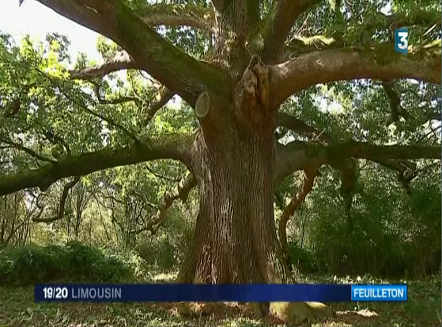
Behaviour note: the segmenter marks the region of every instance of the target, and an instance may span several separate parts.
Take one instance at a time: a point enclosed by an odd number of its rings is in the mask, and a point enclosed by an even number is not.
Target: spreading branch
[[[309,166],[320,166],[325,163],[327,158],[325,148],[319,145],[312,146],[307,143],[298,141],[294,141],[284,145],[277,143],[276,159],[275,157],[276,163],[274,181],[277,182],[296,171],[307,170]]]
[[[322,35],[315,35],[306,37],[299,35],[294,35],[288,44],[284,47],[284,54],[281,54],[280,58],[280,62],[288,60],[303,54],[314,52],[321,50],[328,50],[337,48],[341,48],[344,46],[344,42],[341,40],[337,40],[334,38],[329,38]]]
[[[395,122],[399,121],[400,117],[407,119],[409,116],[401,104],[401,94],[396,84],[392,81],[383,81],[382,86],[388,98],[391,112],[390,117],[386,124],[387,126]]]
[[[418,175],[418,172],[416,163],[406,160],[398,160],[378,159],[372,160],[381,165],[397,172],[397,176],[398,180],[402,185],[408,194],[411,194],[411,190],[410,185],[411,181]]]
[[[62,196],[61,197],[57,214],[54,217],[48,218],[33,217],[33,222],[42,223],[46,223],[48,224],[53,222],[59,220],[63,219],[65,211],[65,204],[70,190],[79,182],[81,178],[80,176],[76,176],[72,181],[65,184],[63,188]]]
[[[198,96],[204,90],[204,85],[208,88],[221,95],[225,95],[229,89],[229,80],[227,74],[211,65],[203,64],[180,50],[164,39],[149,26],[121,0],[111,0],[107,1],[95,0],[74,0],[70,1],[58,0],[37,0],[42,4],[52,9],[61,15],[111,39],[127,51],[137,64],[139,68],[144,70],[167,87],[175,91],[190,104],[194,104]]]
[[[325,134],[312,127],[308,125],[303,121],[285,113],[280,112],[277,116],[276,125],[282,127],[286,128],[295,132],[296,133],[302,134],[313,137],[318,139],[325,140],[329,139]]]
[[[170,90],[166,87],[161,87],[158,93],[155,97],[155,100],[150,103],[147,109],[145,121],[144,121],[143,125],[146,126],[148,125],[155,115],[175,94],[174,92]]]
[[[330,159],[342,156],[366,159],[374,161],[378,159],[441,159],[441,150],[440,146],[401,145],[387,145],[383,146],[370,144],[363,142],[357,142],[351,141],[328,147],[327,151]]]
[[[136,136],[134,132],[130,131],[129,129],[118,123],[113,119],[109,117],[107,117],[94,111],[90,109],[86,106],[82,106],[83,110],[95,117],[98,118],[112,126],[120,130],[129,137],[136,143],[140,142],[139,141],[138,137]]]
[[[12,118],[17,116],[22,106],[23,100],[28,97],[28,93],[30,89],[36,85],[35,83],[31,83],[26,85],[21,85],[19,92],[14,97],[11,101],[4,106],[3,107],[0,103],[0,109],[5,109],[4,114],[3,114],[5,118]]]
[[[325,164],[335,164],[347,158],[353,158],[366,159],[374,162],[389,160],[426,159],[441,159],[441,146],[398,145],[375,145],[362,142],[351,141],[347,142],[335,143],[328,145],[303,143],[305,142],[294,141],[284,145],[278,144],[276,156],[276,168],[274,180],[278,181],[296,171],[308,169],[310,167]]]
[[[366,78],[384,80],[389,80],[403,78],[409,78],[434,83],[441,84],[441,60],[440,49],[428,50],[423,49],[414,51],[405,56],[396,52],[392,43],[370,47],[352,47],[314,52],[302,55],[279,65],[269,66],[270,82],[272,98],[272,105],[276,107],[292,95],[317,84],[343,80],[361,79]]]
[[[346,206],[349,211],[352,202],[353,196],[356,191],[356,186],[359,173],[358,163],[356,159],[345,157],[347,158],[331,159],[325,159],[319,155],[320,160],[313,160],[313,172],[317,170],[322,164],[326,162],[332,166],[335,169],[339,170],[341,175],[341,194],[346,202]],[[317,130],[312,127],[307,125],[302,121],[284,113],[278,113],[277,125],[281,126],[283,125],[293,131],[306,134],[315,137],[315,140],[320,140],[329,145],[333,146],[333,138],[330,134],[323,131],[319,133]],[[303,172],[312,174],[312,166],[309,165]],[[291,211],[289,211],[289,216],[283,219],[289,219]],[[291,210],[289,205],[287,210]],[[321,158],[325,160],[321,162]]]
[[[110,117],[107,117],[92,110],[88,106],[84,99],[80,96],[76,96],[68,94],[64,89],[64,85],[60,84],[57,80],[51,79],[52,83],[57,86],[60,92],[68,99],[73,103],[77,105],[85,111],[93,116],[102,120],[114,127],[121,130],[123,132],[128,136],[133,139],[135,143],[139,142],[138,138],[135,133],[130,130]],[[97,95],[100,99],[99,91],[96,90]]]
[[[297,209],[304,203],[306,196],[310,193],[313,188],[315,178],[319,175],[319,166],[312,166],[304,171],[304,177],[303,186],[284,209],[284,210],[280,218],[278,231],[280,243],[282,248],[283,254],[288,265],[290,268],[290,259],[287,238],[287,232],[286,230],[288,221],[294,214]]]
[[[7,138],[0,135],[0,142],[4,143],[10,146],[11,147],[24,152],[34,158],[41,161],[46,162],[54,163],[54,160],[51,159],[39,154],[33,150],[24,146],[22,140],[20,143],[14,142],[11,140]]]
[[[441,26],[441,19],[440,12],[436,11],[429,11],[431,12],[420,10],[413,10],[408,13],[398,13],[387,15],[380,13],[378,14],[383,18],[385,26],[392,30],[403,27],[409,27],[418,25],[422,26],[427,25],[434,25]],[[373,24],[373,26],[367,21],[368,27],[373,27],[377,25],[378,30],[379,28],[379,24]]]
[[[151,26],[157,26],[161,25],[170,26],[186,26],[204,30],[212,33],[214,24],[214,11],[202,6],[174,4],[166,4],[160,3],[158,4],[154,4],[147,6],[146,11],[140,15],[147,24]]]
[[[343,160],[333,160],[330,164],[333,168],[337,169],[340,173],[340,178],[341,182],[340,193],[343,198],[345,206],[345,214],[347,221],[347,231],[350,232],[353,230],[353,220],[351,216],[351,208],[353,201],[354,195],[361,192],[362,188],[358,187],[359,169],[359,163],[357,159],[351,158],[347,158]]]
[[[129,69],[134,69],[138,68],[136,64],[126,51],[120,51],[122,52],[117,52],[113,58],[108,60],[102,64],[92,67],[82,69],[78,70],[71,70],[69,71],[71,78],[75,79],[86,80],[93,80],[91,79],[102,77],[110,73],[122,70]]]
[[[52,129],[53,128],[48,128],[50,129],[45,130],[42,132],[46,140],[50,142],[51,144],[56,145],[61,145],[66,151],[67,155],[71,155],[71,150],[69,145],[61,136],[56,134]]]
[[[390,15],[386,15],[382,13],[378,13],[375,19],[368,19],[359,27],[364,34],[369,30],[371,34],[375,34],[382,30],[388,30],[390,36],[389,40],[393,43],[393,31],[398,28],[407,26],[410,27],[418,25],[421,27],[431,26],[425,34],[434,30],[441,25],[440,13],[436,11],[432,12],[420,11],[413,11],[409,13],[397,13]],[[342,33],[335,34],[331,37],[327,37],[323,35],[304,36],[302,35],[294,35],[286,47],[285,52],[285,58],[291,58],[303,54],[320,50],[327,50],[345,47],[349,43],[343,37]],[[353,21],[353,24],[360,25],[359,17],[352,17],[348,22]],[[363,42],[357,45],[365,45]],[[356,46],[356,43],[351,45]]]
[[[96,96],[99,103],[99,104],[114,105],[121,104],[129,102],[134,102],[138,105],[139,99],[138,98],[131,96],[120,96],[114,99],[107,99],[102,96],[100,92],[100,87],[102,86],[98,83],[93,83],[94,85],[94,91]]]
[[[137,230],[133,232],[137,234],[143,231],[150,231],[152,235],[156,233],[159,227],[163,225],[167,217],[167,212],[169,208],[173,205],[174,201],[180,199],[184,202],[186,202],[190,191],[198,184],[194,175],[195,174],[189,173],[186,177],[182,179],[175,190],[166,193],[163,198],[156,215],[144,226]]]
[[[283,51],[285,42],[289,34],[292,27],[299,16],[314,5],[320,1],[316,0],[302,0],[298,1],[288,0],[280,0],[276,1],[265,22],[266,29],[263,31],[264,45],[261,56],[266,63],[274,63],[279,57]]]
[[[161,174],[157,172],[153,169],[151,168],[146,164],[145,168],[146,168],[147,172],[148,171],[157,178],[166,180],[170,182],[178,182],[181,180],[176,178],[175,178]]]
[[[349,158],[351,159],[347,158],[343,160],[335,160],[330,163],[331,166],[339,171],[341,175],[341,194],[344,198],[347,197],[352,197],[355,189],[355,185],[357,180],[359,176],[359,165],[357,159]]]
[[[330,158],[323,154],[312,160],[312,164],[316,165],[325,163],[329,164],[334,168],[340,171],[341,175],[341,193],[345,200],[349,211],[353,196],[356,191],[356,183],[358,178],[359,170],[357,160],[348,157],[340,158]],[[371,156],[370,160],[397,172],[398,176],[398,180],[404,187],[409,194],[410,192],[410,182],[418,175],[416,164],[408,160],[402,159],[387,159],[380,157]],[[307,125],[302,121],[284,113],[279,113],[277,117],[277,126],[282,126],[298,133],[316,136],[316,139],[320,139],[333,148],[333,141],[331,136],[327,133],[320,133],[312,127]],[[291,157],[297,162],[297,170],[301,170],[300,166],[309,167],[305,162],[305,158],[299,154],[303,152],[301,143],[294,143],[295,154]],[[299,151],[296,156],[296,149]],[[282,166],[280,162],[278,166]]]
[[[147,139],[134,145],[115,149],[108,148],[94,152],[84,153],[77,156],[67,156],[63,158],[55,164],[48,164],[36,169],[9,175],[0,176],[0,195],[6,195],[27,188],[38,187],[43,191],[47,190],[50,185],[63,178],[74,176],[84,176],[100,170],[139,163],[159,159],[172,159],[181,161],[189,167],[190,167],[189,149],[194,137],[170,134],[162,136],[155,139]]]

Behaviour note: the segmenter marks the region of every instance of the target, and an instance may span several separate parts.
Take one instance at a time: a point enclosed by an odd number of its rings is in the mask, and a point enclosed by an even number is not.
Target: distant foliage
[[[320,268],[314,254],[310,249],[302,248],[295,242],[291,242],[289,245],[289,254],[292,259],[292,264],[304,273],[316,273],[320,272]]]
[[[339,193],[339,183],[338,176],[330,172],[318,181],[319,187],[313,192],[303,210],[297,213],[295,220],[300,222],[306,220],[304,247],[300,248],[300,239],[293,230],[290,247],[290,252],[293,264],[302,272],[313,272],[318,271],[340,275],[357,274],[362,275],[368,273],[374,276],[419,278],[439,273],[441,264],[441,204],[440,173],[437,168],[429,171],[415,179],[412,184],[412,192],[409,196],[386,169],[371,169],[377,167],[373,166],[362,174],[361,178],[364,188],[362,194],[356,194],[349,216],[345,213],[344,202]],[[296,226],[291,229],[300,229]]]
[[[15,248],[6,248],[0,251],[0,285],[4,286],[15,285],[29,285],[40,282],[119,282],[132,279],[133,277],[132,271],[120,260],[114,257],[104,254],[99,249],[91,247],[75,242],[71,242],[64,246],[26,246]]]

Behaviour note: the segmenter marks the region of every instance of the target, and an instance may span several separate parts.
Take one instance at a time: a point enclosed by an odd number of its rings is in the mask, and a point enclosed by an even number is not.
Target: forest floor
[[[233,326],[237,327],[254,326],[290,326],[271,318],[260,319],[253,316],[251,312],[243,307],[237,305],[223,306],[213,314],[190,317],[179,314],[175,304],[129,303],[103,304],[53,303],[35,304],[33,297],[33,286],[22,288],[0,288],[0,327],[118,327],[122,326],[126,327],[183,326],[189,327],[206,326]],[[438,276],[427,280],[409,282],[407,303],[336,303],[330,305],[337,316],[329,321],[301,325],[305,326],[324,327],[328,326],[339,327],[375,327],[379,326],[404,327],[420,327],[441,326],[441,283]],[[309,279],[311,282],[331,282],[323,278]],[[398,281],[389,281],[393,283]]]

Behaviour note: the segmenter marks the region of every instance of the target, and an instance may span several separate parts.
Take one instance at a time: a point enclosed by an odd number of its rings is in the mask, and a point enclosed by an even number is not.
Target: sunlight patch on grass
[[[342,311],[335,313],[338,315],[343,315],[347,314],[352,313],[359,315],[363,317],[369,317],[378,316],[378,314],[376,312],[368,310],[369,309],[362,309],[364,310],[354,311]]]
[[[172,282],[177,278],[178,272],[172,272],[170,273],[161,273],[154,275],[151,277],[152,281],[157,282]]]
[[[314,324],[310,326],[312,327],[353,327],[356,325],[350,324],[349,324],[341,322],[326,322],[328,323],[324,323]]]

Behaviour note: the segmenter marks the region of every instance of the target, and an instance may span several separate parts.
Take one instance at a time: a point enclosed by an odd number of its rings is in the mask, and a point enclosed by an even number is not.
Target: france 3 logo
[[[395,30],[395,51],[403,54],[407,54],[408,52],[408,28],[401,28]]]

